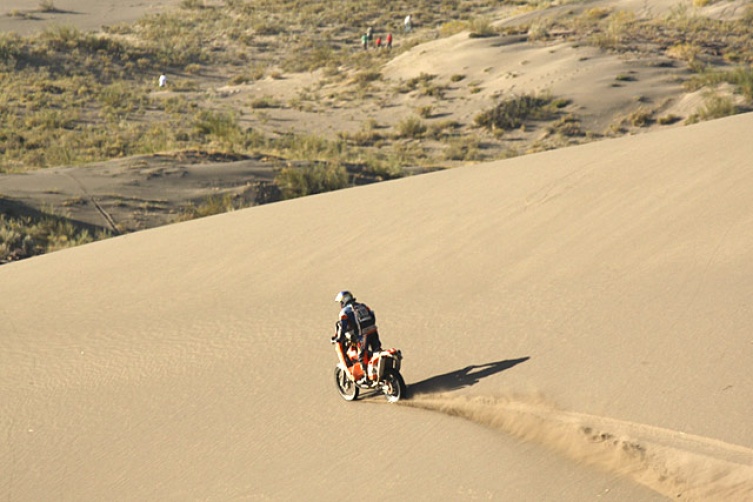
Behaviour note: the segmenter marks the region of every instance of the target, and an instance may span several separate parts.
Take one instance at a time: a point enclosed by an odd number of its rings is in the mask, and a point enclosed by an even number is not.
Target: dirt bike
[[[375,352],[370,359],[366,369],[358,359],[358,345],[355,339],[348,338],[341,343],[332,338],[339,361],[334,371],[335,382],[340,396],[348,402],[357,399],[361,390],[370,390],[383,393],[389,402],[397,402],[406,395],[406,386],[400,371],[402,356],[400,349],[392,348]],[[366,380],[361,380],[365,372],[368,376]]]

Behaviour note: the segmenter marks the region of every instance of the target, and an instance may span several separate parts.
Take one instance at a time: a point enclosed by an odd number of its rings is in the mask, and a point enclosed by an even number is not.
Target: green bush
[[[400,121],[397,125],[398,136],[404,138],[420,138],[427,130],[426,126],[418,117],[409,117]]]
[[[506,130],[510,130],[518,128],[522,126],[526,120],[533,119],[539,120],[553,118],[554,113],[551,109],[552,97],[545,95],[526,94],[521,96],[506,99],[497,104],[494,108],[480,113],[474,119],[476,125],[491,130],[499,129]]]
[[[183,210],[178,218],[178,221],[186,221],[229,212],[240,208],[240,205],[236,202],[236,198],[231,194],[226,194],[222,196],[210,196],[197,205],[193,205],[188,207]]]
[[[53,212],[46,212],[37,217],[25,216],[15,217],[0,213],[0,263],[17,260],[87,243],[108,236],[105,232],[93,237],[88,230],[75,227],[71,221],[64,217]]]
[[[230,142],[236,141],[240,137],[241,133],[236,116],[231,112],[217,112],[209,110],[202,110],[196,116],[194,122],[194,131],[196,135],[207,140],[213,139]]]
[[[481,17],[471,20],[469,27],[470,31],[469,38],[482,38],[495,36],[498,34],[495,28],[493,27],[490,19],[486,17]]]
[[[289,166],[282,169],[276,177],[275,182],[280,189],[284,199],[289,199],[341,189],[348,186],[348,174],[344,167],[338,164],[330,163],[315,163],[315,164],[302,167]]]
[[[690,124],[702,121],[711,120],[737,114],[740,110],[730,97],[719,95],[715,93],[708,93],[705,97],[704,105],[695,113],[690,116],[686,122]]]

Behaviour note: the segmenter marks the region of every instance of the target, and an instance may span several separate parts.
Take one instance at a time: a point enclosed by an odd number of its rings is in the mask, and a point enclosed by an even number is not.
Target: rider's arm
[[[349,314],[346,309],[342,309],[340,313],[340,319],[338,325],[339,327],[337,335],[338,340],[341,341],[344,337],[346,333],[350,330]]]

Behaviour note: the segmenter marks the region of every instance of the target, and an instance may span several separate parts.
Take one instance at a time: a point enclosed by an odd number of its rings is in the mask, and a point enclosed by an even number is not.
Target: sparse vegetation
[[[498,33],[487,16],[474,18],[469,24],[470,33],[468,37],[475,38],[484,38],[498,35]]]
[[[228,212],[244,207],[240,200],[232,194],[226,194],[222,196],[210,196],[198,204],[190,206],[184,209],[176,221],[186,221]]]
[[[688,118],[687,123],[691,124],[693,123],[725,117],[739,113],[738,107],[730,97],[711,92],[705,96],[705,102],[698,112],[695,113]]]
[[[748,66],[740,66],[732,70],[707,70],[697,75],[688,82],[688,89],[694,90],[706,87],[715,87],[722,83],[727,83],[733,85],[736,92],[742,95],[748,105],[753,105],[753,68]]]
[[[39,3],[39,8],[40,12],[56,12],[57,10],[54,4],[53,0],[41,0]]]
[[[409,117],[400,121],[397,126],[397,136],[401,138],[420,138],[427,130],[426,126],[418,117]]]
[[[478,100],[494,89],[479,80],[453,86],[467,78],[464,74],[451,75],[448,82],[426,72],[391,87],[381,65],[423,41],[464,31],[475,37],[528,33],[529,39],[545,42],[565,40],[630,55],[665,54],[664,65],[689,68],[694,74],[685,82],[689,90],[713,90],[689,123],[752,109],[753,98],[753,6],[745,6],[739,21],[720,21],[699,16],[698,10],[715,0],[694,0],[691,6],[678,6],[662,18],[644,19],[615,8],[587,8],[538,19],[530,24],[497,29],[493,23],[499,3],[486,0],[422,0],[418,3],[397,0],[386,10],[381,5],[291,0],[181,0],[178,11],[149,15],[132,24],[107,27],[104,33],[86,33],[69,26],[54,26],[28,38],[3,32],[0,41],[0,172],[17,172],[35,168],[74,164],[139,154],[200,148],[229,153],[261,153],[310,164],[284,173],[278,180],[293,188],[285,196],[310,193],[309,187],[340,187],[336,170],[345,170],[346,185],[362,174],[382,180],[402,175],[404,166],[505,157],[522,152],[501,144],[505,131],[531,129],[532,122],[543,121],[550,135],[528,151],[599,137],[583,130],[579,118],[564,111],[570,102],[544,95],[526,95],[505,99],[477,115],[472,125],[440,120],[436,101],[461,88]],[[276,109],[292,108],[310,113],[326,113],[329,106],[347,107],[375,97],[381,107],[390,91],[415,99],[414,116],[377,127],[365,122],[357,133],[335,131],[333,139],[272,129]],[[209,75],[235,87],[291,73],[319,71],[326,80],[343,84],[340,92],[325,91],[315,85],[284,102],[262,93],[238,106],[213,97],[218,82],[207,84]],[[380,31],[401,33],[395,11],[421,11],[420,33],[399,40],[393,51],[361,50],[354,27],[373,25]],[[650,110],[641,99],[641,107],[612,129],[676,123],[685,118]],[[199,202],[193,217],[230,207],[224,199]],[[58,11],[52,0],[39,0],[37,8],[10,14],[31,19],[40,12]],[[543,9],[562,2],[523,0],[510,3],[525,9]],[[638,78],[632,72],[617,74],[613,86],[626,86]],[[160,73],[170,74],[167,93],[153,93]],[[469,130],[473,124],[489,132]]]
[[[280,188],[284,199],[289,199],[345,188],[348,184],[348,177],[346,169],[340,165],[332,163],[315,163],[309,166],[299,167],[289,166],[282,169],[276,179],[276,183]]]
[[[77,228],[72,222],[65,217],[52,211],[34,215],[13,216],[5,213],[0,214],[0,264],[79,245],[103,238],[107,235],[103,232],[93,235],[86,229]]]
[[[525,94],[521,96],[508,98],[501,101],[494,107],[477,115],[474,120],[476,125],[491,130],[512,130],[520,127],[528,120],[540,120],[554,118],[556,107],[552,106],[553,99],[548,95]]]

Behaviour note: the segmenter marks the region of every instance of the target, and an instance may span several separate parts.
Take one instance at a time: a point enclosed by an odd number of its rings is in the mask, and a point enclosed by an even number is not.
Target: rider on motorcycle
[[[341,307],[338,325],[338,331],[333,340],[342,343],[347,339],[357,340],[359,351],[359,359],[364,370],[364,376],[358,383],[362,383],[368,380],[366,373],[368,362],[373,353],[382,349],[377,328],[375,314],[367,305],[357,302],[351,292],[344,290],[337,294],[335,300]]]

